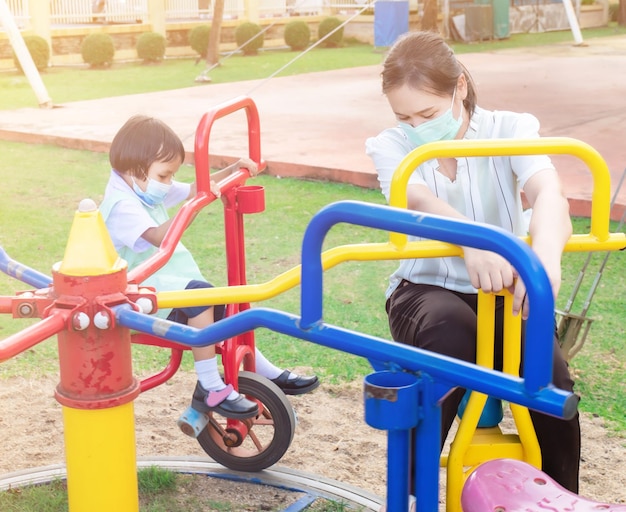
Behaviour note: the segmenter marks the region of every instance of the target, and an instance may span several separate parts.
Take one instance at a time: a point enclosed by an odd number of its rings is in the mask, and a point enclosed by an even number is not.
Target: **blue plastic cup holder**
[[[416,375],[404,372],[380,371],[368,375],[364,379],[365,420],[369,426],[382,430],[401,430],[413,428],[419,423],[419,379]]]

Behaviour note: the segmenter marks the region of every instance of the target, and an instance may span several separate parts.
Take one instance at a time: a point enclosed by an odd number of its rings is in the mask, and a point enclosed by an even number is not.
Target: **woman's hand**
[[[467,269],[472,286],[486,293],[496,293],[506,288],[511,288],[514,284],[514,270],[510,263],[504,258],[496,253],[470,247],[463,247],[465,264]]]
[[[554,299],[556,300],[559,292],[562,280],[561,267],[560,259],[556,258],[556,261],[552,261],[547,257],[542,257],[539,253],[539,257],[548,277]],[[516,272],[516,280],[515,287],[509,290],[514,293],[513,308],[513,314],[516,315],[521,311],[523,320],[527,320],[529,313],[529,302],[527,298],[526,288],[522,280],[518,277]]]
[[[523,320],[526,320],[529,315],[529,301],[528,301],[526,288],[521,278],[517,277],[514,287],[509,288],[509,291],[514,294],[513,305],[513,315],[517,315],[521,311]],[[555,269],[551,270],[544,266],[549,279],[554,299],[557,298],[561,283],[561,273],[560,264]]]

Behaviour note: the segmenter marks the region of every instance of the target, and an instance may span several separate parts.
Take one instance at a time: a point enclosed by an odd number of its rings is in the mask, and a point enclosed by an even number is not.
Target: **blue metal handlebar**
[[[304,235],[302,247],[302,280],[301,285],[302,303],[302,328],[307,329],[322,320],[322,302],[323,272],[321,255],[324,236],[334,224],[344,222],[412,235],[490,251],[500,254],[516,268],[527,287],[528,298],[534,310],[527,321],[526,351],[534,356],[525,358],[524,371],[526,391],[532,395],[550,383],[552,378],[552,365],[553,331],[549,326],[553,325],[554,300],[549,280],[543,267],[530,247],[515,236],[499,228],[426,214],[388,206],[369,204],[353,201],[341,201],[324,207],[311,220]]]
[[[52,278],[10,258],[4,249],[0,246],[0,271],[25,283],[38,289],[49,287],[52,283]]]

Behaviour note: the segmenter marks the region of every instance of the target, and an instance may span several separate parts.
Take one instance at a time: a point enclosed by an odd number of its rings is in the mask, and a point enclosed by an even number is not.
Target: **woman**
[[[391,177],[401,160],[419,145],[440,140],[539,137],[539,123],[533,115],[501,111],[488,111],[477,106],[476,90],[469,73],[438,33],[416,32],[403,35],[389,51],[382,70],[382,89],[399,124],[366,141],[366,152],[374,161],[383,194],[389,199]],[[518,235],[530,234],[533,249],[545,268],[556,299],[561,283],[561,258],[564,247],[572,232],[568,203],[563,193],[557,172],[547,156],[527,156],[479,158],[440,158],[423,163],[412,173],[407,186],[408,207],[418,211],[494,225]],[[477,289],[495,293],[506,288],[514,291],[513,313],[527,318],[530,305],[525,299],[525,288],[512,266],[496,253],[463,246],[463,257],[404,260],[390,279],[386,303],[392,337],[397,341],[467,361],[475,361]],[[530,411],[542,453],[543,470],[568,490],[578,492],[580,433],[578,417],[567,421]],[[558,387],[572,392],[574,384],[554,336],[553,382]],[[442,445],[453,421],[465,390],[457,389],[442,403]],[[501,366],[503,302],[498,299],[496,317],[496,364]],[[528,223],[522,208],[521,189],[533,209]]]

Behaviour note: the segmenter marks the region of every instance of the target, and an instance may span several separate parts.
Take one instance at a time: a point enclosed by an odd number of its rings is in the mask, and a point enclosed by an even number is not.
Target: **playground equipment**
[[[510,403],[517,434],[504,434],[499,424],[502,417],[502,401],[468,389],[466,404],[462,404],[461,416],[457,433],[452,443],[449,454],[441,457],[441,465],[446,468],[446,511],[451,512],[461,512],[461,493],[466,479],[476,467],[488,460],[505,457],[517,459],[541,468],[541,454],[528,410],[514,403]],[[605,162],[597,152],[588,145],[576,140],[567,138],[546,138],[533,140],[503,141],[464,141],[440,142],[424,145],[405,157],[396,170],[391,183],[390,205],[406,209],[407,203],[406,189],[409,177],[417,165],[434,158],[445,157],[464,157],[539,154],[569,154],[583,160],[592,172],[594,180],[594,192],[592,202],[591,235],[598,242],[607,242],[611,237],[607,230],[603,236],[599,230],[605,230],[600,226],[608,226],[611,205],[608,200],[610,189],[610,174]],[[477,344],[477,363],[491,368],[493,363],[493,315],[495,296],[479,293]],[[513,375],[519,375],[521,319],[505,313],[503,372]],[[565,248],[566,251],[597,251],[602,244],[595,244],[584,248],[578,242],[588,242],[588,236],[573,235]],[[409,244],[405,234],[391,233],[389,241],[401,247]],[[505,311],[512,311],[510,294],[505,293]],[[607,252],[625,247],[623,241],[616,246],[607,246]],[[615,240],[624,239],[622,235],[616,235]],[[455,255],[462,255],[459,249]]]
[[[603,271],[612,252],[608,251],[602,261],[583,303],[580,313],[573,313],[572,309],[578,293],[585,278],[586,271],[591,261],[592,253],[589,253],[579,273],[576,281],[564,308],[556,311],[558,319],[558,333],[562,353],[566,360],[571,360],[582,348],[589,332],[593,319],[587,316],[594,295],[601,279]],[[625,169],[616,188],[611,204],[613,205],[621,188],[626,175]],[[626,215],[625,208],[617,227],[616,231],[621,231]]]
[[[506,457],[526,461],[536,467],[541,467],[541,452],[528,409],[511,403],[510,406],[517,433],[504,434],[499,424],[503,417],[501,401],[473,391],[467,391],[468,400],[464,409],[459,411],[460,422],[448,455],[441,456],[441,466],[446,468],[446,508],[447,512],[460,511],[461,495],[466,479],[473,469],[485,461]],[[494,359],[494,315],[496,295],[478,292],[477,364],[492,368]],[[503,362],[502,372],[515,376],[519,374],[521,351],[521,315],[504,314]],[[512,311],[513,294],[503,291],[505,302],[504,311]]]
[[[508,512],[518,511],[541,512],[546,510],[580,512],[626,512],[626,505],[602,503],[592,501],[566,490],[545,474],[531,465],[515,460],[497,459],[486,462],[477,468],[469,477],[463,491],[462,500],[464,512],[483,512],[487,511]]]
[[[423,160],[449,155],[474,156],[573,152],[595,166],[591,234],[572,236],[567,250],[616,250],[626,246],[624,234],[609,234],[608,225],[608,172],[602,159],[591,149],[572,139],[546,139],[535,141],[457,141],[453,144],[433,143],[418,149],[403,160],[392,182],[390,207],[346,201],[329,205],[313,217],[303,237],[301,265],[262,285],[246,285],[242,214],[262,210],[262,190],[241,186],[247,177],[243,170],[219,183],[226,205],[228,257],[229,287],[160,293],[137,285],[164,263],[198,210],[215,199],[209,191],[208,141],[212,120],[244,107],[248,116],[250,157],[260,163],[258,115],[250,98],[238,98],[203,116],[195,136],[198,196],[180,208],[160,249],[152,258],[126,275],[125,263],[117,258],[94,203],[84,200],[76,214],[63,261],[53,268],[53,279],[17,263],[0,251],[0,270],[38,288],[12,297],[0,297],[0,311],[18,317],[43,318],[40,322],[0,342],[0,361],[13,357],[50,336],[58,333],[61,380],[56,395],[63,406],[70,510],[137,510],[132,401],[138,394],[164,382],[177,371],[183,349],[220,343],[227,381],[259,403],[262,414],[251,423],[222,421],[217,418],[183,417],[181,423],[188,433],[198,434],[204,449],[229,468],[240,464],[258,468],[274,463],[288,447],[293,433],[293,412],[281,392],[254,374],[253,330],[262,327],[369,359],[377,371],[365,379],[365,407],[367,424],[389,431],[389,449],[387,509],[391,512],[406,510],[408,491],[408,453],[412,430],[416,458],[415,484],[418,511],[437,511],[440,422],[438,401],[454,387],[461,387],[567,419],[576,413],[576,397],[551,385],[553,299],[546,273],[526,242],[498,229],[406,211],[406,185],[410,171]],[[532,366],[525,360],[523,378],[327,324],[323,320],[323,272],[344,261],[411,258],[461,254],[458,246],[471,246],[499,253],[513,264],[528,287],[528,296],[534,307],[527,324],[527,350],[535,355]],[[228,303],[227,318],[201,331],[150,316],[157,308]],[[341,246],[321,253],[324,236],[337,223],[350,223],[390,232],[390,243]],[[171,361],[162,372],[138,383],[133,377],[129,354],[131,342],[152,344],[172,349]],[[301,316],[263,308],[250,308],[248,303],[265,300],[301,283]],[[432,240],[424,242],[407,242],[407,234]],[[256,434],[267,425],[272,432],[265,438]],[[245,200],[248,191],[254,200]]]

